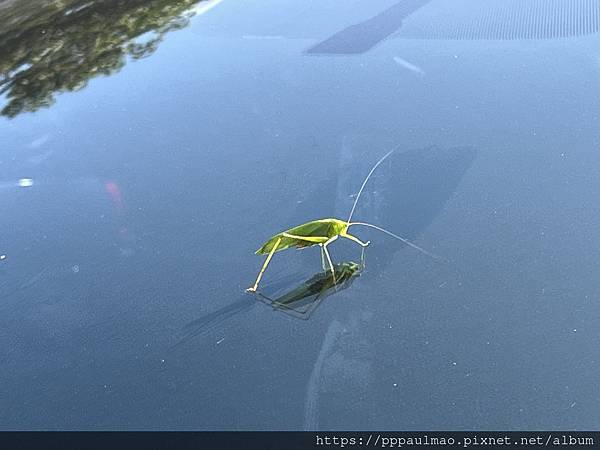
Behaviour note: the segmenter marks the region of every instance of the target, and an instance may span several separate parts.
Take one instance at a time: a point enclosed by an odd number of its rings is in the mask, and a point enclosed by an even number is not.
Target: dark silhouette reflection
[[[403,152],[398,150],[379,167],[367,184],[358,204],[353,219],[378,225],[402,237],[414,242],[442,210],[445,204],[451,197],[474,160],[476,153],[472,147],[458,147],[444,148],[433,146]],[[339,154],[336,170],[329,173],[327,180],[320,184],[298,207],[286,222],[299,223],[318,217],[330,217],[347,218],[360,185],[373,163],[390,148],[375,152],[360,139],[344,144]],[[356,225],[351,232],[365,241],[370,239],[368,272],[376,273],[384,270],[397,252],[405,248],[419,258],[428,256],[378,231]],[[434,247],[416,243],[426,250],[440,257],[442,265],[449,255],[439,254]],[[297,257],[309,264],[314,263],[314,255],[300,252]],[[330,248],[336,256],[344,253],[336,242]],[[350,259],[347,255],[339,257]],[[315,211],[310,213],[309,206]]]
[[[470,147],[456,147],[445,149],[437,147],[423,149],[401,153],[391,159],[391,169],[378,180],[377,195],[371,195],[371,203],[366,203],[367,209],[370,205],[376,218],[375,223],[387,228],[402,236],[412,240],[431,224],[455,191],[467,170],[475,159],[475,150]],[[386,239],[386,246],[378,251],[378,258],[370,265],[378,269],[386,267],[393,258],[394,253],[406,247],[406,251],[414,251],[401,242],[381,236],[381,239]],[[449,255],[439,255],[444,259]],[[435,253],[435,249],[427,248]],[[420,254],[415,252],[416,257]]]
[[[293,283],[290,289],[290,280],[295,277],[289,276],[269,285],[265,288],[267,292],[261,291],[251,295],[257,300],[270,306],[274,309],[301,319],[308,319],[325,298],[348,288],[361,273],[364,267],[364,259],[360,264],[351,261],[334,264],[335,279],[330,269],[318,273],[300,283]],[[172,348],[177,347],[193,338],[216,328],[228,319],[255,306],[258,302],[252,301],[250,294],[246,294],[235,302],[220,309],[188,323],[183,329],[183,337]]]
[[[373,411],[371,403],[364,400],[371,398],[381,390],[381,380],[389,378],[389,372],[382,375],[379,362],[373,355],[398,351],[395,343],[385,346],[385,351],[380,350],[381,341],[376,338],[376,330],[398,322],[398,316],[390,316],[391,311],[398,315],[397,303],[406,291],[402,283],[394,280],[393,273],[384,281],[387,294],[378,299],[377,306],[350,295],[347,303],[333,311],[309,376],[305,395],[304,430],[332,429],[341,428],[339,411],[344,410],[343,420],[345,424],[368,424]],[[452,256],[437,251],[430,240],[425,245],[417,239],[435,219],[456,190],[475,158],[476,152],[471,147],[457,147],[449,148],[430,147],[404,152],[398,151],[382,164],[369,182],[360,200],[356,213],[356,220],[371,222],[390,230],[445,258]],[[335,215],[347,214],[354,198],[348,195],[357,192],[366,171],[387,149],[374,150],[369,145],[370,135],[345,138],[337,157],[337,194],[335,198]],[[404,250],[410,258],[429,258],[402,243],[373,230],[354,230],[361,239],[370,239],[368,272],[362,287],[378,289],[383,281],[377,276],[387,269],[398,251]],[[314,192],[315,201],[325,193]],[[360,408],[348,408],[348,405],[360,405]],[[394,304],[394,308],[387,307],[387,302]]]
[[[136,60],[154,53],[166,33],[186,27],[192,14],[189,9],[201,0],[82,0],[55,2],[41,1],[18,1],[2,9],[0,17],[0,94],[6,95],[6,103],[0,112],[4,116],[12,118],[23,112],[31,112],[53,104],[55,93],[78,90],[86,86],[90,79],[99,75],[110,75],[119,71],[125,64],[128,56]]]
[[[401,27],[404,19],[430,1],[431,0],[402,0],[379,14],[369,19],[354,25],[350,26],[312,47],[306,52],[310,54],[357,54],[364,53],[395,32]]]

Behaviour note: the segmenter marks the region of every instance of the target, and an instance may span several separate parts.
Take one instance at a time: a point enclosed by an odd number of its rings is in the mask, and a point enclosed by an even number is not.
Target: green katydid
[[[363,222],[350,222],[360,197],[370,177],[379,165],[395,151],[391,150],[375,164],[365,179],[356,197],[347,221],[334,218],[328,218],[311,221],[284,231],[275,235],[267,240],[255,253],[268,255],[253,286],[245,290],[249,292],[256,292],[261,279],[275,252],[281,251],[290,248],[304,248],[316,245],[320,245],[322,265],[325,269],[325,258],[335,281],[334,267],[327,246],[340,237],[348,239],[360,245],[364,256],[364,249],[369,245],[370,241],[364,242],[348,233],[348,227],[356,225],[360,225],[376,229],[393,237],[429,256],[437,259],[438,257],[417,246],[408,240],[378,226]]]

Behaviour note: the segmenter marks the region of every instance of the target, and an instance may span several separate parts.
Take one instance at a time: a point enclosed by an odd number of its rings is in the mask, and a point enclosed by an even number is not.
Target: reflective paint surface
[[[479,26],[480,8],[462,0],[444,22],[445,0],[418,1],[385,33],[344,37],[344,30],[386,19],[386,11],[400,11],[399,0],[352,1],[231,1],[27,2],[0,0],[0,349],[0,429],[192,429],[199,430],[412,429],[599,429],[600,314],[599,151],[600,38],[595,23],[569,22],[568,36],[546,32],[524,38],[519,31],[533,24],[552,23],[552,8],[541,10],[531,1],[530,15],[500,39],[493,28]],[[377,169],[362,195],[353,220],[377,224],[446,259],[438,262],[377,231],[358,227],[353,233],[372,244],[365,250],[366,267],[350,285],[327,296],[306,321],[265,306],[243,290],[253,282],[264,259],[253,253],[270,235],[325,216],[346,218],[366,173],[384,153],[399,146],[399,150]],[[281,298],[303,299],[302,280],[322,280],[318,247],[276,253],[261,283]],[[336,265],[360,260],[359,246],[340,240],[329,247]],[[310,52],[322,42],[341,42],[343,51]],[[446,28],[416,31],[424,18],[434,18]],[[596,21],[596,3],[590,0],[582,5]],[[494,12],[507,13],[509,2],[496,0]]]

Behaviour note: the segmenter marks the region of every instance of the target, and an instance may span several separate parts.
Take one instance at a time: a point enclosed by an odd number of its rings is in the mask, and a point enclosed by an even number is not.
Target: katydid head
[[[349,223],[339,219],[331,218],[329,219],[324,219],[329,223],[328,236],[331,237],[338,235],[346,235]]]

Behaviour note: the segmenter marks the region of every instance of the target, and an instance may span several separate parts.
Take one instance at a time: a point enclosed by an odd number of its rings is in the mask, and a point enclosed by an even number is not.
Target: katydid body
[[[255,292],[266,269],[269,264],[274,253],[290,248],[303,248],[317,245],[321,246],[321,255],[323,268],[325,269],[325,258],[331,271],[335,284],[335,276],[334,267],[327,246],[339,238],[346,238],[360,245],[364,254],[364,248],[368,246],[370,242],[363,242],[356,237],[348,233],[348,227],[355,225],[360,225],[370,227],[383,232],[432,257],[437,257],[405,239],[377,226],[362,222],[350,222],[358,201],[367,182],[374,171],[393,151],[392,150],[379,160],[371,170],[365,179],[358,193],[347,221],[334,218],[328,218],[311,221],[289,229],[277,234],[266,241],[255,253],[268,255],[253,286],[247,289],[248,292]]]
[[[335,273],[333,265],[327,246],[340,237],[346,238],[355,242],[364,247],[368,246],[370,242],[363,242],[354,236],[347,233],[348,223],[338,219],[331,218],[312,221],[295,227],[282,232],[274,236],[264,243],[256,252],[256,254],[268,254],[267,258],[253,286],[247,289],[248,292],[255,292],[262,277],[272,257],[275,252],[291,248],[302,248],[319,245],[321,249],[322,265],[325,270],[325,257],[332,274],[335,283]]]

